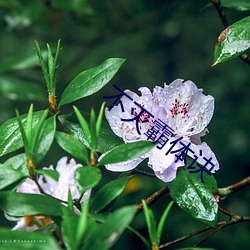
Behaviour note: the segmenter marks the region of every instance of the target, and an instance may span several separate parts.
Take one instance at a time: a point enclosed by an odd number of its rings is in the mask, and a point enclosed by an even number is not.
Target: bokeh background
[[[75,103],[81,110],[88,111],[93,107],[98,111],[104,96],[114,94],[113,82],[123,89],[130,89],[137,92],[139,87],[146,86],[152,90],[155,85],[163,86],[163,83],[170,83],[177,78],[189,79],[196,83],[198,87],[204,89],[204,93],[215,97],[215,110],[213,118],[208,127],[210,132],[204,139],[214,151],[220,163],[220,170],[215,175],[219,187],[225,187],[249,175],[250,163],[249,156],[250,146],[249,142],[250,102],[249,66],[238,58],[212,68],[214,44],[223,27],[215,9],[211,6],[207,6],[208,1],[156,0],[109,0],[103,1],[90,0],[0,0],[0,124],[15,115],[15,107],[22,113],[26,113],[31,102],[35,103],[35,110],[46,108],[46,90],[41,70],[38,66],[34,46],[34,39],[38,41],[44,51],[48,42],[54,49],[59,38],[62,42],[62,48],[59,58],[59,65],[57,73],[57,95],[59,99],[65,87],[80,72],[95,66],[108,58],[115,57],[126,58],[125,63],[111,82],[98,93]],[[202,246],[218,249],[247,249],[249,245],[250,223],[242,223],[225,229],[215,235]],[[175,205],[167,221],[162,241],[167,242],[204,226],[203,224],[194,220]],[[138,202],[165,185],[162,181],[147,177],[138,177],[135,182],[135,189],[129,191],[118,201],[119,205]],[[250,209],[249,198],[249,190],[245,189],[228,197],[219,204],[233,213],[241,215],[249,215]],[[145,249],[137,237],[126,232],[112,249]],[[52,149],[40,167],[56,163],[65,153],[54,143]],[[170,199],[166,196],[158,201],[152,207],[158,219]],[[249,12],[239,12],[227,9],[226,13],[232,23],[250,14]],[[15,88],[28,88],[28,83],[40,88],[33,93],[26,96],[15,94]],[[142,213],[136,219],[133,226],[146,235],[147,233]],[[168,249],[174,249],[193,245],[200,237],[195,237]],[[14,224],[7,221],[1,213],[1,226],[11,226]],[[104,171],[105,179],[115,178],[117,174]],[[62,108],[62,113],[71,112],[73,108],[69,105]],[[10,156],[6,156],[0,161],[2,162]],[[140,166],[146,169],[145,163]],[[220,220],[227,219],[223,215]]]

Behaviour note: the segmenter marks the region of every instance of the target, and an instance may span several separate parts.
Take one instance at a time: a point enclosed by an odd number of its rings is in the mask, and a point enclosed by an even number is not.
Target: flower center
[[[182,118],[182,120],[183,118],[185,123],[189,117],[187,107],[190,105],[185,102],[186,103],[181,103],[176,99],[175,98],[175,102],[172,103],[172,109],[171,107],[170,111],[173,119],[176,116],[178,116]]]

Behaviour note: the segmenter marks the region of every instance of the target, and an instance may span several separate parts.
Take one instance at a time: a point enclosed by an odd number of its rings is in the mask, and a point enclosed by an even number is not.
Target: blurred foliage
[[[67,85],[80,72],[95,66],[110,57],[125,58],[126,62],[113,80],[122,89],[136,90],[143,85],[151,89],[156,85],[162,86],[164,82],[168,83],[177,78],[190,79],[204,89],[205,94],[210,94],[215,97],[216,104],[214,116],[208,128],[211,133],[206,136],[206,140],[217,156],[221,169],[215,176],[219,187],[227,186],[249,175],[249,144],[250,134],[248,129],[250,120],[249,111],[250,100],[249,67],[238,59],[211,68],[215,42],[223,27],[214,8],[205,7],[209,1],[153,0],[118,0],[114,1],[82,0],[0,0],[0,27],[1,31],[0,46],[0,124],[14,116],[14,110],[17,106],[21,114],[28,110],[30,100],[34,101],[37,110],[45,107],[40,101],[44,100],[45,86],[42,73],[35,58],[34,43],[35,38],[41,44],[49,43],[53,49],[60,37],[63,49],[60,54],[57,83],[59,97]],[[249,245],[249,223],[228,228],[212,237],[203,247],[213,247],[217,249],[246,249]],[[174,206],[168,219],[166,228],[172,228],[162,236],[162,242],[169,241],[195,230],[202,225]],[[148,177],[139,177],[140,184],[137,190],[124,196],[124,204],[137,203],[165,184],[153,179],[150,183]],[[249,193],[241,191],[221,202],[221,206],[236,214],[246,215],[249,210]],[[77,106],[86,111],[93,107],[97,110],[101,105],[103,96],[113,94],[113,86],[109,84],[96,94],[77,102]],[[125,233],[113,249],[144,249],[142,244],[135,235]],[[57,161],[65,152],[55,145],[53,152],[49,152],[41,166],[47,166]],[[15,86],[26,88],[31,85],[35,89],[39,89],[37,96],[24,97],[13,87],[17,81],[20,83]],[[229,9],[225,10],[232,24],[250,14],[250,11],[238,12]],[[152,205],[152,209],[161,215],[169,201],[166,197]],[[147,230],[143,216],[141,213],[134,222],[139,231],[145,234]],[[105,172],[105,176],[111,179],[118,174]],[[177,246],[182,247],[195,239],[191,240]],[[67,107],[68,111],[74,110]]]

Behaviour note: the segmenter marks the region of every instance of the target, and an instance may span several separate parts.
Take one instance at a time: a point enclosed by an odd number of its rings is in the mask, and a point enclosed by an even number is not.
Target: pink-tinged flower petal
[[[200,145],[202,143],[201,141],[201,137],[205,136],[207,134],[205,133],[209,131],[208,130],[206,127],[204,130],[199,133],[195,135],[190,136],[190,139],[192,143],[196,145]]]
[[[203,142],[201,145],[197,145],[191,144],[191,147],[190,147],[194,152],[195,155],[199,157],[197,161],[198,162],[204,166],[207,161],[203,159],[204,156],[207,160],[208,159],[212,158],[211,161],[215,166],[214,167],[211,171],[211,173],[215,173],[215,171],[219,170],[219,163],[215,155],[211,149],[207,144],[208,143]],[[208,164],[207,169],[209,170],[212,166],[211,164]],[[188,155],[193,158],[195,158],[189,153]],[[202,151],[202,156],[200,156],[200,154]]]
[[[67,160],[68,161],[67,157],[62,157],[58,162],[56,168],[59,174],[59,178],[58,181],[56,181],[48,177],[40,177],[39,179],[39,183],[45,192],[46,193],[51,195],[56,198],[66,201],[67,201],[68,197],[68,190],[70,189],[72,196],[73,199],[79,198],[80,194],[77,188],[76,183],[74,177],[76,169],[82,165],[76,163],[74,159],[70,160],[68,164]],[[50,168],[54,169],[51,165]]]
[[[181,79],[177,79],[167,86],[161,87],[156,86],[151,94],[149,89],[144,87],[139,89],[141,92],[141,97],[128,90],[124,91],[134,100],[132,101],[123,96],[121,100],[123,103],[124,111],[123,113],[120,104],[114,107],[111,111],[105,110],[106,117],[112,129],[116,135],[123,138],[124,142],[128,143],[132,141],[145,140],[149,139],[145,134],[150,128],[154,126],[154,121],[159,119],[173,129],[174,137],[170,138],[168,142],[161,151],[156,148],[152,149],[144,158],[149,157],[148,166],[153,169],[157,177],[166,182],[172,181],[176,176],[177,168],[184,165],[184,162],[180,160],[175,163],[175,154],[164,155],[171,147],[170,142],[183,136],[183,141],[185,145],[191,143],[191,149],[195,149],[195,153],[199,153],[201,149],[204,150],[204,155],[213,157],[215,166],[214,171],[220,168],[215,156],[207,144],[201,143],[201,136],[204,136],[207,130],[206,128],[212,117],[214,110],[214,98],[209,95],[204,95],[202,89],[198,89],[192,81],[185,81]],[[145,116],[140,120],[139,125],[141,134],[138,134],[135,121],[125,122],[120,119],[130,119],[141,111],[140,108],[131,112],[131,107],[135,107],[135,101],[146,109],[150,113],[155,117],[147,122],[141,123],[145,118]],[[127,171],[133,169],[141,162],[140,157],[131,162],[111,164],[106,168],[112,171]],[[177,144],[172,151],[180,148],[182,146]],[[204,163],[204,159],[199,158],[197,162]]]
[[[122,162],[111,164],[107,164],[105,165],[106,169],[111,170],[109,171],[120,172],[129,171],[137,167],[146,157],[140,157],[138,158],[124,162]]]
[[[166,121],[169,126],[175,130],[176,134],[181,135],[179,136],[186,135],[190,136],[196,134],[197,134],[204,130],[210,121],[212,117],[214,110],[214,98],[208,94],[207,96],[202,93],[203,89],[197,89],[196,85],[191,81],[185,81],[181,79],[177,79],[169,85],[164,86],[164,88],[158,87],[155,88],[153,94],[155,99],[158,104],[166,109],[167,113]]]
[[[149,154],[149,159],[148,166],[154,170],[155,174],[157,177],[165,182],[169,182],[175,179],[176,177],[176,172],[178,167],[184,166],[184,164],[181,160],[176,163],[175,162],[176,159],[175,154],[170,154],[166,155],[167,150],[165,148],[161,150],[157,148],[153,148],[148,154]],[[176,150],[176,146],[175,148],[172,150]]]
[[[40,194],[40,192],[35,182],[32,180],[28,178],[17,188],[17,190],[15,191],[22,193],[38,194]]]
[[[124,121],[121,121],[121,119],[131,119],[137,116],[141,112],[141,108],[135,104],[124,95],[121,99],[124,108],[124,112],[123,112],[120,104],[112,108],[109,112],[107,107],[105,110],[105,115],[112,129],[117,136],[122,137],[125,142],[137,140],[144,139],[145,137],[144,133],[149,129],[150,125],[153,121],[153,118],[149,118],[150,122],[141,123],[139,124],[141,135],[139,134],[136,128],[136,121],[132,121],[128,122]],[[152,106],[153,104],[151,92],[148,88],[140,88],[142,95],[140,97],[131,91],[127,90],[124,92],[127,94],[142,107],[152,114]],[[140,119],[145,120],[146,118],[142,116]],[[133,108],[133,112],[131,115],[131,108]]]

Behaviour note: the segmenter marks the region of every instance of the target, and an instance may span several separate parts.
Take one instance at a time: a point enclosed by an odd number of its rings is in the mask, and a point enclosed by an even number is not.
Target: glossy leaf
[[[77,227],[79,220],[78,216],[71,216],[69,217],[65,217],[62,223],[62,233],[65,245],[66,245],[67,249],[72,250],[78,249],[77,248],[76,235],[77,231]]]
[[[217,223],[218,205],[213,195],[215,192],[216,194],[218,190],[216,181],[214,177],[209,175],[205,171],[203,174],[204,183],[201,182],[201,172],[194,173],[190,173],[186,166],[185,168],[179,168],[176,179],[168,184],[170,190],[170,194],[173,199],[178,205],[181,208],[188,213],[193,217],[199,220],[212,227],[216,227]],[[190,158],[187,165],[189,166],[192,161]]]
[[[103,153],[108,151],[115,147],[124,143],[121,138],[120,138],[114,134],[107,122],[103,121],[102,124],[100,132],[99,139],[97,145],[97,152]],[[85,145],[89,148],[90,147],[83,133],[81,128],[78,123],[77,120],[74,115],[70,114],[66,115],[59,116],[60,123],[61,122],[66,130],[77,138]],[[89,118],[89,114],[85,113],[84,114],[85,117]]]
[[[63,92],[59,106],[61,106],[75,101],[93,94],[95,93],[105,86],[114,76],[125,60],[120,58],[112,58],[106,60],[98,66],[82,72],[75,77],[69,84]]]
[[[35,232],[17,231],[12,231],[2,228],[0,228],[1,241],[0,245],[0,249],[23,250],[28,250],[32,249],[41,250],[59,250],[61,249],[56,242],[53,237],[47,234],[39,233]]]
[[[76,159],[83,164],[89,165],[88,164],[88,153],[86,147],[82,142],[72,135],[62,132],[56,132],[56,139],[61,148],[63,149],[70,154]]]
[[[84,250],[95,249],[100,249],[105,250],[110,248],[117,240],[126,228],[131,222],[134,218],[137,207],[135,206],[128,206],[116,210],[116,211],[109,215],[107,219],[105,220],[103,224],[92,227],[92,229],[89,234],[86,240],[86,243],[83,248]]]
[[[250,10],[250,1],[248,0],[221,0],[221,3],[223,7],[225,7],[233,9],[240,11],[246,11]]]
[[[151,209],[149,209],[145,201],[143,200],[142,199],[143,209],[144,213],[148,229],[148,231],[150,239],[152,245],[159,243],[157,242],[157,238],[156,221],[154,215]]]
[[[134,142],[120,145],[116,147],[109,152],[102,158],[98,164],[99,166],[114,163],[126,161],[134,159],[143,155],[150,151],[156,145],[149,141],[138,141]]]
[[[54,180],[57,181],[58,181],[59,177],[59,173],[55,170],[49,169],[40,169],[36,170],[36,172],[37,174],[49,177]]]
[[[0,156],[2,156],[6,154],[14,151],[22,147],[23,143],[21,135],[19,128],[19,125],[16,117],[8,120],[0,126]],[[33,123],[33,127],[37,124],[42,115],[44,111],[37,111],[39,112],[34,112]],[[25,124],[27,116],[27,114],[19,116],[21,119],[23,124]]]
[[[225,62],[241,54],[245,51],[250,47],[250,16],[244,18],[228,27],[223,31],[222,32],[219,36],[215,46],[214,57],[214,62],[213,66],[219,63]]]
[[[116,198],[122,193],[128,181],[132,176],[126,176],[128,177],[123,177],[110,182],[105,185],[99,190],[98,191],[94,197],[91,204],[91,207],[94,212],[98,212],[104,208],[108,205]]]
[[[91,135],[90,131],[89,126],[86,120],[82,114],[78,109],[77,107],[73,106],[74,110],[76,114],[76,116],[81,127],[84,137],[86,140],[89,146],[91,145]]]
[[[17,170],[27,176],[29,175],[29,172],[27,168],[26,161],[26,157],[25,153],[17,155],[11,157],[4,162],[4,165],[9,167],[9,168]]]
[[[38,215],[41,214],[55,216],[62,216],[63,214],[63,210],[67,208],[66,207],[56,200],[48,196],[47,196],[36,194],[17,193],[13,192],[1,192],[0,195],[0,208],[7,213],[12,216]]]
[[[25,178],[25,175],[21,173],[21,172],[11,168],[5,165],[0,164],[0,190],[1,190],[10,185],[20,180],[20,181]]]
[[[93,167],[81,167],[76,170],[75,177],[76,182],[79,192],[82,194],[89,189],[90,189],[96,186],[100,181],[102,177],[100,169]]]
[[[172,201],[171,201],[166,208],[163,214],[162,215],[157,228],[157,243],[160,244],[160,240],[161,238],[162,232],[164,225],[169,213],[172,206],[174,202]]]
[[[20,101],[26,101],[24,102],[31,101],[41,101],[41,102],[46,100],[42,86],[38,84],[28,82],[12,77],[1,76],[3,77],[0,77],[0,93],[7,98],[11,100]]]
[[[56,128],[56,123],[55,116],[51,117],[44,122],[40,137],[39,136],[39,140],[37,152],[37,160],[38,162],[42,160],[46,155],[49,150],[51,145],[52,145],[54,139]]]

